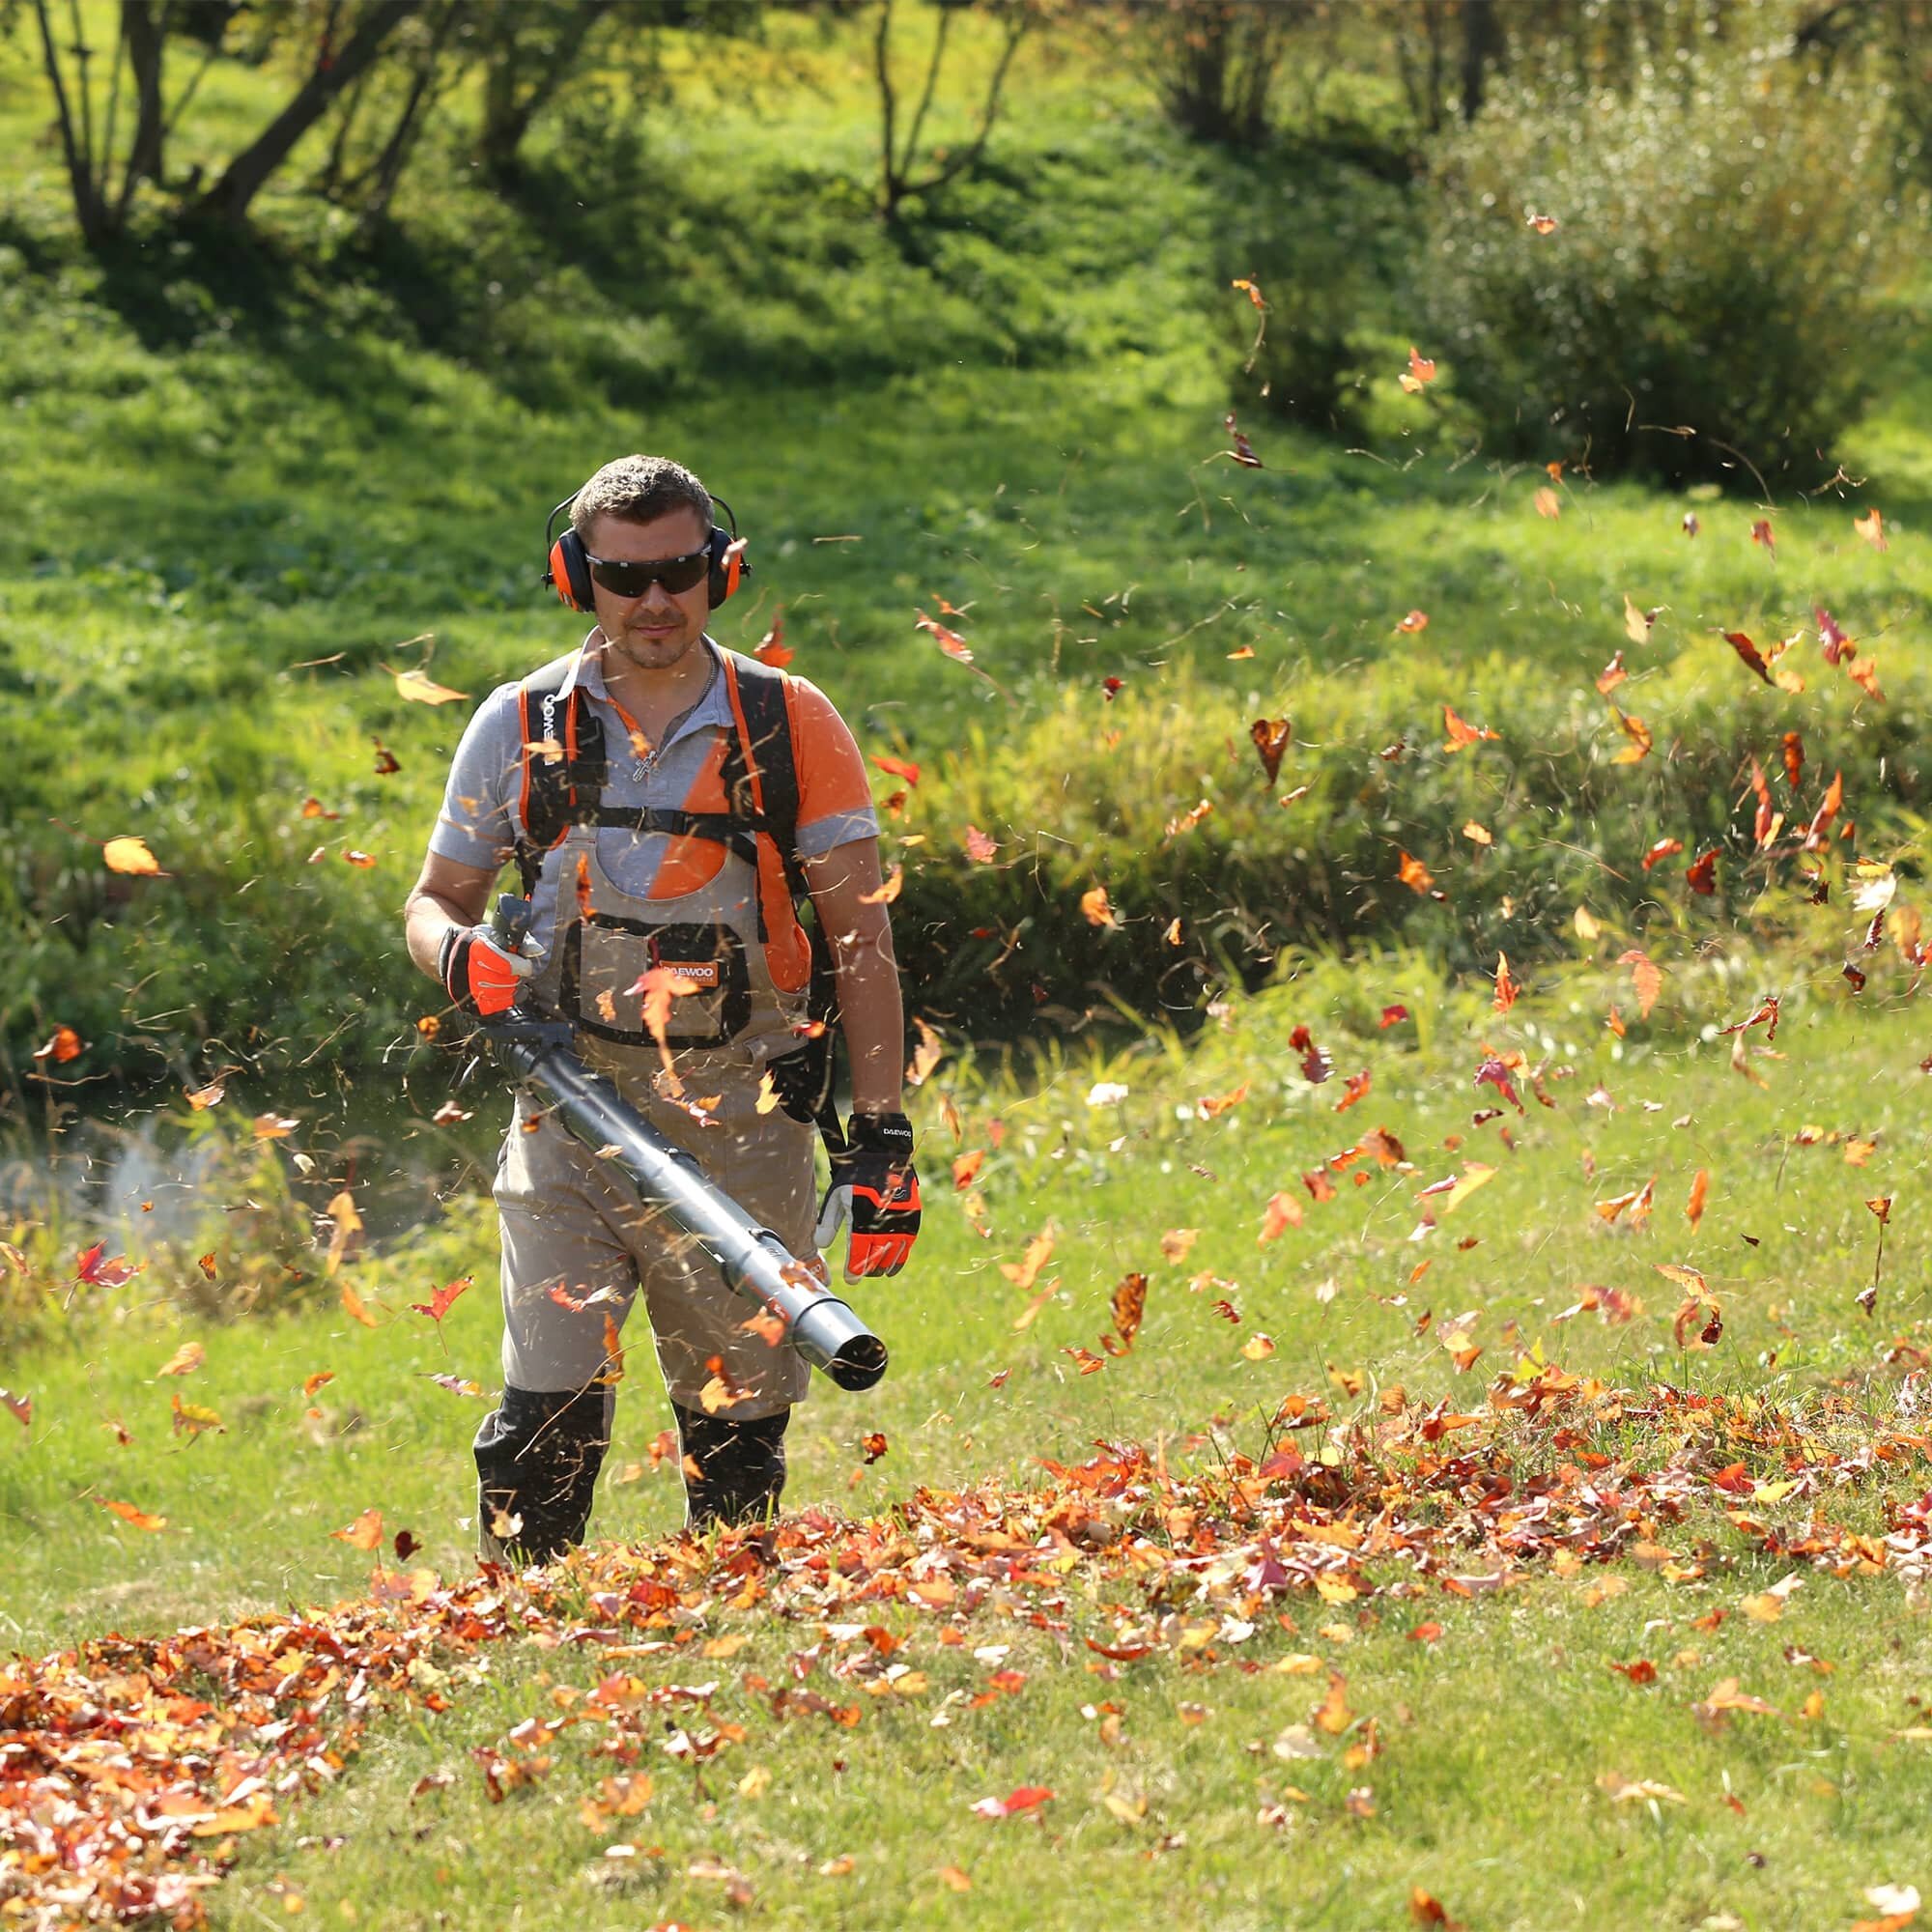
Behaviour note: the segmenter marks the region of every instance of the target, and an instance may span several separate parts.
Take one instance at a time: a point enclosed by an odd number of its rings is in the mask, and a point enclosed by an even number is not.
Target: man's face
[[[596,615],[613,651],[640,670],[662,670],[676,665],[701,638],[710,610],[707,582],[702,579],[690,590],[673,594],[657,581],[640,596],[627,599],[592,582]],[[644,524],[601,515],[594,523],[584,544],[591,555],[610,560],[647,561],[682,556],[702,547],[708,534],[695,510],[681,507]]]

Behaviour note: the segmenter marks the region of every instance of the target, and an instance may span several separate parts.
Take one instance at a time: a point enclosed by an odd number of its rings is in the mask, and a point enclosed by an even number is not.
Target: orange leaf
[[[1083,915],[1092,926],[1119,930],[1119,922],[1113,912],[1105,887],[1096,885],[1082,894],[1080,903]]]
[[[1291,721],[1286,718],[1275,720],[1261,718],[1252,722],[1250,735],[1263,764],[1267,783],[1271,786],[1277,781],[1282,760],[1291,737]]]
[[[65,1064],[78,1057],[85,1049],[78,1034],[71,1026],[58,1025],[46,1043],[33,1051],[32,1057],[37,1060],[51,1058],[55,1064]]]
[[[775,608],[770,628],[753,653],[758,660],[771,668],[781,668],[792,661],[795,652],[783,643],[783,605]]]
[[[1707,1170],[1699,1168],[1694,1175],[1686,1208],[1687,1217],[1694,1231],[1700,1221],[1706,1202],[1710,1178]]]
[[[1494,980],[1493,1009],[1500,1013],[1506,1013],[1514,1004],[1519,994],[1520,986],[1511,974],[1506,955],[1499,952]]]
[[[922,611],[917,611],[915,628],[926,630],[945,653],[960,663],[971,665],[974,661],[974,653],[961,636],[930,618]]]
[[[888,755],[883,756],[874,754],[870,760],[877,768],[891,776],[904,780],[907,785],[917,788],[921,779],[922,768],[918,763]]]
[[[860,895],[860,904],[891,904],[899,897],[903,884],[903,868],[901,864],[895,862],[881,885],[876,891]]]
[[[1422,387],[1436,377],[1436,365],[1435,359],[1422,357],[1411,344],[1407,369],[1398,376],[1400,386],[1410,393],[1419,393]]]
[[[1256,1244],[1264,1244],[1277,1238],[1286,1229],[1303,1225],[1304,1213],[1297,1200],[1287,1192],[1277,1192],[1271,1196],[1265,1207],[1262,1230]]]
[[[1882,552],[1889,548],[1889,542],[1884,532],[1882,513],[1874,507],[1867,516],[1854,519],[1854,527],[1858,534],[1871,544],[1875,550]]]
[[[1613,763],[1623,764],[1640,761],[1652,750],[1652,734],[1641,719],[1622,713],[1616,706],[1612,705],[1612,710],[1620,728],[1631,742],[1611,759]]]
[[[117,1515],[136,1528],[152,1533],[165,1529],[167,1519],[143,1512],[132,1503],[97,1497],[97,1503]]]
[[[354,1523],[328,1533],[331,1539],[346,1542],[350,1547],[365,1551],[375,1550],[383,1541],[383,1515],[381,1509],[371,1506],[360,1513]]]
[[[1484,740],[1498,740],[1501,734],[1490,728],[1472,725],[1460,717],[1453,708],[1445,704],[1443,708],[1445,728],[1449,735],[1443,751],[1452,753]]]
[[[1000,1263],[1000,1271],[1009,1283],[1023,1291],[1031,1290],[1041,1269],[1054,1251],[1056,1236],[1050,1228],[1033,1237],[1018,1264]]]
[[[1662,972],[1641,950],[1632,949],[1620,955],[1617,964],[1631,966],[1639,1006],[1639,1016],[1647,1019],[1661,991]]]
[[[967,857],[976,864],[984,864],[992,861],[999,849],[995,841],[969,822],[963,836],[963,847]]]

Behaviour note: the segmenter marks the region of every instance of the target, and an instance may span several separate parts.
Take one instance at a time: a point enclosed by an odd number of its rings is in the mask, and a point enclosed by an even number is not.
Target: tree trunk
[[[1486,69],[1491,54],[1494,28],[1492,0],[1464,0],[1463,9],[1464,35],[1463,65],[1462,111],[1464,124],[1474,121],[1483,104]]]
[[[246,150],[232,159],[224,173],[196,205],[196,212],[237,228],[244,224],[253,199],[307,130],[322,117],[333,100],[370,66],[392,32],[421,6],[422,0],[375,0],[347,44],[328,66],[318,66],[279,114]]]
[[[137,185],[144,180],[159,184],[163,177],[164,146],[164,109],[162,88],[164,27],[153,14],[151,0],[123,0],[124,29],[136,87],[136,118],[118,212],[124,217]]]

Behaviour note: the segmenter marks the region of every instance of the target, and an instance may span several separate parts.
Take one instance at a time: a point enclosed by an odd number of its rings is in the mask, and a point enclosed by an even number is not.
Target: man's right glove
[[[508,952],[484,925],[466,927],[453,924],[445,930],[439,952],[439,975],[448,995],[463,1011],[489,1019],[508,1010],[514,1005],[519,984],[535,971],[538,949],[527,935],[523,943],[528,951],[523,953]]]
[[[815,1239],[820,1251],[831,1248],[842,1220],[849,1216],[851,1228],[844,1280],[897,1274],[908,1258],[921,1225],[921,1196],[913,1160],[913,1137],[910,1122],[904,1114],[865,1115],[854,1113],[842,1150],[831,1152],[831,1181],[822,1203]]]

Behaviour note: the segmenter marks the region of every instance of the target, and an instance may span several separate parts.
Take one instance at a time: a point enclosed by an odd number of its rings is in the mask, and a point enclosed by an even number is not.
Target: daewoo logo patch
[[[700,988],[715,988],[719,983],[719,964],[715,961],[685,963],[664,961],[665,965],[674,974]]]

